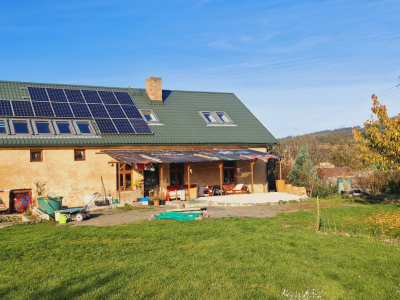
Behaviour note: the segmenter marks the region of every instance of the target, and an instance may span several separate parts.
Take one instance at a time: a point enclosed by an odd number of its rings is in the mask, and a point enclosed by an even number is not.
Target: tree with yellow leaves
[[[362,153],[360,156],[361,160],[366,164],[372,164],[377,165],[381,168],[386,169],[391,165],[400,164],[400,114],[394,119],[389,118],[387,112],[385,105],[380,104],[376,95],[372,95],[373,102],[371,119],[364,123],[366,129],[365,133],[358,131],[354,128],[353,133],[355,138],[358,142],[358,147]],[[374,120],[374,114],[378,118]]]

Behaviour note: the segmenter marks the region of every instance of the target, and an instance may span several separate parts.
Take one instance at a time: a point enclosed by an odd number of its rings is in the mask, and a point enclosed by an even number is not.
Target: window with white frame
[[[159,120],[153,111],[148,109],[141,109],[139,110],[142,116],[148,124],[161,124]]]
[[[14,119],[9,122],[11,134],[16,135],[32,135],[33,131],[30,123],[29,120],[20,120]]]
[[[216,111],[215,114],[216,114],[218,118],[217,117],[218,122],[225,124],[233,124],[232,120],[231,120],[225,112],[221,111]]]
[[[199,111],[200,114],[207,124],[208,125],[234,125],[234,123],[224,111]]]
[[[32,120],[32,126],[34,131],[36,135],[54,135],[55,133],[54,129],[50,121],[46,120]]]
[[[77,133],[77,134],[82,135],[95,135],[96,133],[90,121],[76,121],[72,122],[74,123]]]
[[[206,122],[206,123],[211,124],[219,124],[219,123],[216,118],[216,117],[212,111],[204,111],[199,113],[201,114],[201,115]]]
[[[71,121],[54,121],[54,123],[57,134],[62,135],[74,135],[75,133],[75,131]]]
[[[5,135],[9,134],[8,126],[7,125],[7,121],[5,120],[1,120],[0,118],[0,135]]]

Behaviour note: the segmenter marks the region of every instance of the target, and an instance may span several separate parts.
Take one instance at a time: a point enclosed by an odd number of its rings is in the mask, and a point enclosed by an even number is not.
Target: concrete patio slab
[[[247,205],[266,204],[271,204],[281,202],[286,202],[292,200],[298,201],[305,200],[307,197],[289,194],[287,193],[272,192],[270,193],[244,194],[240,195],[228,195],[220,196],[200,197],[196,200],[208,201],[210,206],[214,205],[239,206]]]

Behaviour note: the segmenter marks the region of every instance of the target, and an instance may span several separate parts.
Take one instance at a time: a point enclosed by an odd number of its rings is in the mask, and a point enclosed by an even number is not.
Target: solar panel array
[[[28,91],[31,99],[31,101],[0,100],[0,116],[59,118],[93,118],[102,134],[151,134],[153,133],[142,117],[128,93],[124,92],[97,91],[89,90],[77,90],[46,88],[28,87]]]

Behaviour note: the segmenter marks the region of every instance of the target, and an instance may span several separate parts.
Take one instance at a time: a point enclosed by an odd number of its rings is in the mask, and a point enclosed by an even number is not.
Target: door
[[[144,196],[149,196],[149,192],[150,190],[154,190],[154,196],[158,195],[159,179],[159,169],[156,165],[155,167],[149,170],[144,170]]]
[[[14,190],[10,192],[10,202],[9,207],[10,213],[25,213],[31,211],[34,205],[34,200],[32,199],[32,195],[31,190]]]

